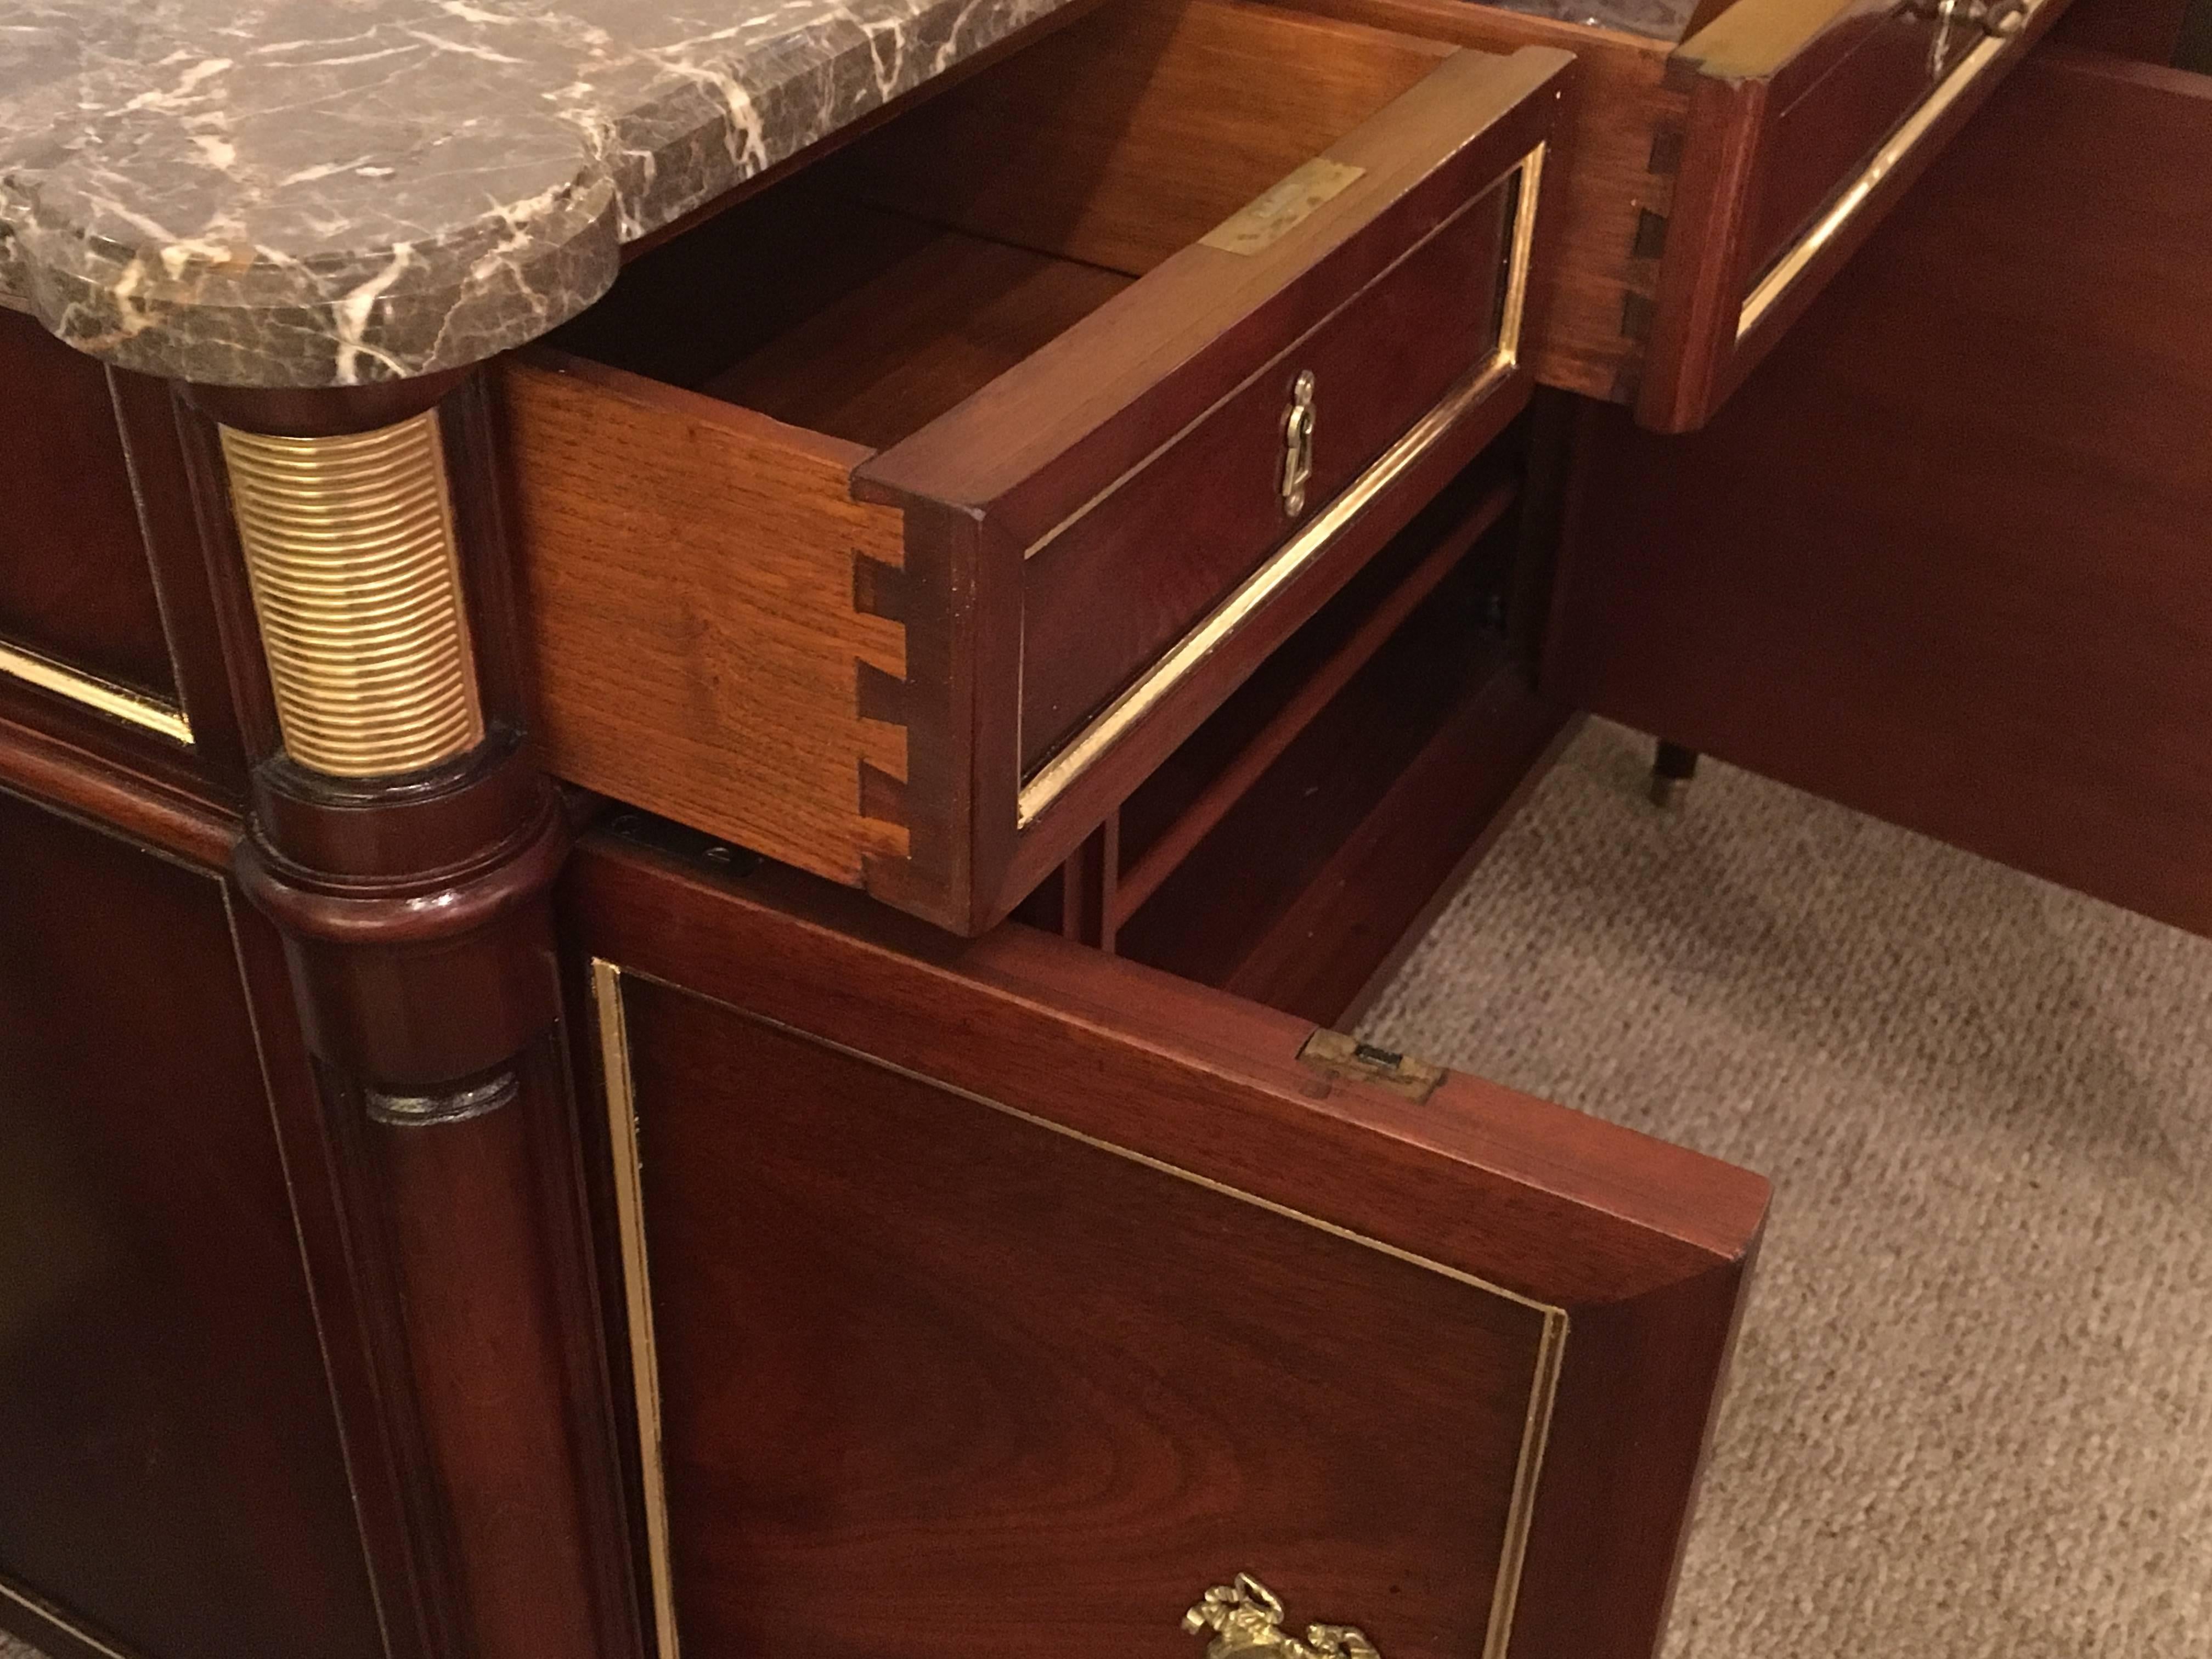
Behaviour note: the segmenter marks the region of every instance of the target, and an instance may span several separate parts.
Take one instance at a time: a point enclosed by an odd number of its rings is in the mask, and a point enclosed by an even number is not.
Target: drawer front
[[[1693,429],[1707,421],[2063,9],[2067,0],[1948,0],[1938,7],[1837,7],[1827,0],[1741,0],[1678,49],[1668,64],[1670,82],[1688,91],[1681,155],[1636,409],[1639,424],[1664,433]]]
[[[58,343],[27,315],[0,307],[0,374],[15,392],[0,419],[0,489],[12,507],[0,530],[0,685],[34,689],[33,696],[184,744],[190,739],[120,424],[123,416],[103,366]]]
[[[2212,173],[2212,79],[2052,46],[2027,62],[1707,431],[1675,440],[1644,437],[1612,422],[1594,454],[1583,535],[1570,555],[1547,668],[1555,696],[2200,934],[2212,934],[2212,599],[2205,550],[2212,514],[2212,339],[2203,318],[2212,270],[2203,179]]]
[[[10,510],[0,529],[0,651],[30,655],[83,678],[106,683],[147,702],[177,703],[177,688],[106,371],[100,363],[58,343],[27,315],[0,308],[0,372],[12,392],[0,421],[0,466]],[[23,672],[9,657],[0,657],[0,669]]]
[[[858,470],[858,489],[908,514],[903,605],[911,619],[915,590],[979,596],[971,682],[923,680],[908,620],[908,677],[901,692],[912,765],[974,780],[965,931],[1000,918],[1133,787],[1525,403],[1531,379],[1518,350],[1526,283],[1536,254],[1543,151],[1568,59],[1529,51],[1506,58],[1456,52],[1319,157],[938,422]],[[1280,493],[1297,374],[1313,368],[1313,474],[1291,514]],[[1425,326],[1440,360],[1407,368],[1405,329]],[[933,711],[955,708],[971,696],[974,724],[933,726]],[[939,839],[921,818],[907,825],[921,848]]]
[[[1566,48],[1581,59],[1581,92],[1563,123],[1547,189],[1547,211],[1558,220],[1559,258],[1538,277],[1529,355],[1543,383],[1634,408],[1639,423],[1662,432],[1692,429],[1705,422],[2068,2],[2057,0],[1747,0],[1695,9],[1708,22],[1680,43],[1460,0],[1276,0],[1298,10],[1495,51],[1528,45]]]
[[[11,394],[0,413],[0,497],[9,509],[0,520],[0,712],[149,774],[203,793],[209,782],[234,783],[242,768],[234,734],[183,448],[167,385],[104,366],[54,339],[31,316],[0,307],[0,375]]]
[[[1497,358],[1512,295],[1515,217],[1525,177],[1518,169],[1455,216],[1112,489],[1111,493],[1029,554],[1023,564],[1022,765],[1024,776],[1231,591],[1302,520],[1327,505],[1463,378]]]
[[[1249,1572],[1287,1603],[1286,1627],[1356,1626],[1390,1659],[1502,1659],[1507,1650],[1644,1659],[1653,1649],[1697,1458],[1765,1195],[1757,1179],[1483,1084],[1379,1061],[1300,1060],[1313,1028],[1018,928],[925,964],[777,876],[709,889],[617,847],[584,850],[568,899],[593,955],[644,1440],[663,1650],[788,1659],[945,1659],[1048,1651],[1071,1659],[1202,1653],[1236,1607],[1208,1593]],[[648,924],[682,889],[682,927]]]

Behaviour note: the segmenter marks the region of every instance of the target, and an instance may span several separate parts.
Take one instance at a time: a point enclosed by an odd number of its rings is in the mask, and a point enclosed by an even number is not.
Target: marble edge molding
[[[544,333],[592,303],[615,279],[621,249],[1071,2],[1065,0],[0,0],[0,306],[28,311],[67,344],[127,369],[216,386],[342,386],[420,376],[483,360]]]

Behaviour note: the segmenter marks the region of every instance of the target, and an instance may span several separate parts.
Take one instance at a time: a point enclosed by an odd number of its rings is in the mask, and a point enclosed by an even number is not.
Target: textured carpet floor
[[[1645,744],[1601,725],[1589,728],[1403,969],[1368,1021],[1371,1036],[1759,1170],[1777,1183],[1776,1202],[1675,1609],[1670,1659],[2140,1659],[2212,1656],[2212,945],[1711,763],[1677,815],[1644,802]]]
[[[2177,1659],[2212,1655],[2212,946],[1710,763],[1679,815],[1657,814],[1642,799],[1645,746],[1613,727],[1592,727],[1399,975],[1369,1023],[1375,1036],[1757,1168],[1777,1182],[1777,1201],[1676,1608],[1671,1659]]]

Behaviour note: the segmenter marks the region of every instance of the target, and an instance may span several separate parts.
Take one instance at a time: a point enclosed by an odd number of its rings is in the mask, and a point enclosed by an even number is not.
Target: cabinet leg
[[[529,751],[512,566],[498,507],[495,413],[482,380],[452,375],[338,389],[193,388],[187,422],[227,654],[252,765],[247,827],[233,860],[238,884],[280,932],[303,1034],[319,1069],[332,1174],[348,1219],[354,1300],[375,1372],[387,1459],[363,1456],[355,1474],[386,1487],[406,1534],[379,1578],[396,1654],[412,1659],[641,1659],[647,1645],[637,1600],[564,1044],[552,890],[572,835],[558,792]]]
[[[1700,757],[1697,750],[1662,739],[1658,741],[1650,782],[1650,798],[1656,806],[1670,810],[1679,806],[1697,770]]]

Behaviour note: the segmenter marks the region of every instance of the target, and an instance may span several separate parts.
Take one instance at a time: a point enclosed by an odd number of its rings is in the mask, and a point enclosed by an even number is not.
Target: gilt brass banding
[[[418,770],[465,753],[484,738],[461,580],[453,518],[435,410],[368,433],[317,438],[281,437],[220,428],[235,514],[286,752],[301,765],[336,776],[367,777]]]
[[[606,1105],[635,1413],[641,1448],[641,1482],[650,1587],[657,1637],[653,1648],[657,1659],[678,1659],[660,1407],[660,1392],[644,1220],[641,1153],[622,986],[623,970],[614,963],[594,957],[592,964],[592,992],[599,1036],[604,1099]]]
[[[1858,214],[1879,186],[1969,88],[1977,84],[2038,10],[2044,0],[2030,0],[2030,3],[2005,9],[2004,33],[1991,33],[1978,43],[1892,135],[1865,167],[1806,234],[1758,282],[1741,308],[1735,337],[1739,342],[1751,333],[1811,263]]]
[[[1511,192],[1512,232],[1500,299],[1497,343],[1490,357],[1468,374],[1361,474],[1279,547],[1270,557],[1021,787],[1018,797],[1018,823],[1025,829],[1109,750],[1158,707],[1210,654],[1254,619],[1355,520],[1463,417],[1515,374],[1518,362],[1544,146],[1539,144],[1499,184]]]
[[[0,643],[0,672],[48,692],[188,746],[194,740],[185,713],[178,707],[27,652]]]

